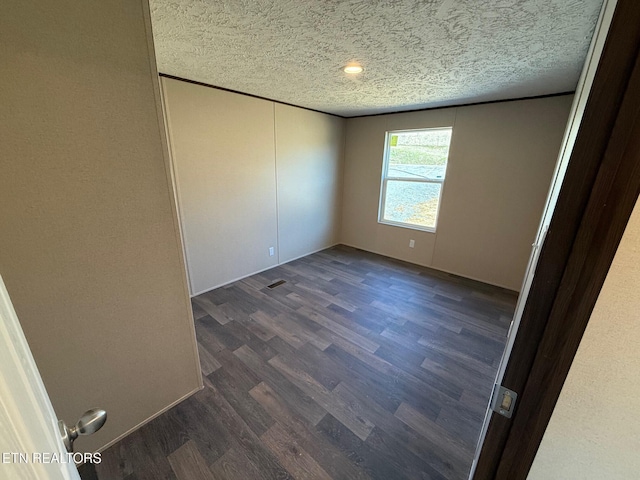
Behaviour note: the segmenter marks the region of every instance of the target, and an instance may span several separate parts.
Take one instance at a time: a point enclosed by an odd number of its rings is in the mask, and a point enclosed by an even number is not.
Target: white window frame
[[[416,132],[429,131],[438,131],[447,130],[452,132],[451,139],[453,138],[453,127],[439,127],[435,128],[424,128],[387,131],[385,135],[385,143],[382,170],[381,186],[378,215],[378,223],[388,225],[417,230],[435,233],[438,225],[439,213],[441,207],[446,177],[449,164],[449,156],[452,139],[449,145],[449,150],[445,167],[445,173],[442,179],[428,179],[397,177],[389,177],[388,172],[390,149],[390,140],[393,135]],[[433,183],[441,185],[440,194],[438,200],[438,205],[436,211],[434,227],[427,227],[405,222],[398,222],[384,219],[387,184],[388,180],[395,181],[425,183]]]

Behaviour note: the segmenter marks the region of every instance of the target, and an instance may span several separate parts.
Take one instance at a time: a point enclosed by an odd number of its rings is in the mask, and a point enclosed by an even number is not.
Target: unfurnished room
[[[153,479],[515,479],[632,478],[637,469],[638,389],[623,387],[640,372],[633,352],[640,335],[631,320],[640,302],[636,268],[638,173],[640,6],[630,0],[414,1],[295,1],[131,0],[38,2],[9,0],[0,7],[2,82],[0,120],[0,309],[1,319],[0,478],[132,480]],[[600,408],[611,390],[620,390],[615,421]]]

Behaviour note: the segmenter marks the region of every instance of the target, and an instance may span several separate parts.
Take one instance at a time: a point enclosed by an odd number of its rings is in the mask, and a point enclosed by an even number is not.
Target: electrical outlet
[[[410,248],[414,248],[415,246],[415,240],[411,239],[409,242],[409,246]]]
[[[275,255],[275,251],[274,247],[269,247],[269,256],[273,256]]]

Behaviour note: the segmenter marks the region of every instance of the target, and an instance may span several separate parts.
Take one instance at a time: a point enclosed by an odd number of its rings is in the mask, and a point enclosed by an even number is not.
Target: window
[[[379,222],[381,223],[435,232],[441,195],[446,171],[452,128],[430,129],[387,132],[386,137],[379,214]]]

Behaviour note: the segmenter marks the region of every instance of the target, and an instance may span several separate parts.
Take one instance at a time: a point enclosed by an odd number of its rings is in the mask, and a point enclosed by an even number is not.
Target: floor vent
[[[272,289],[281,285],[287,282],[284,280],[280,280],[275,282],[274,283],[267,286],[267,288]]]

